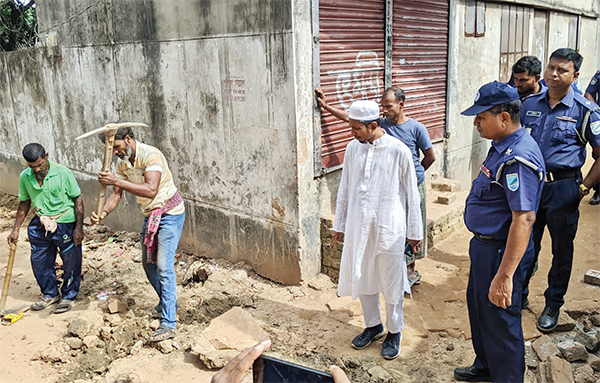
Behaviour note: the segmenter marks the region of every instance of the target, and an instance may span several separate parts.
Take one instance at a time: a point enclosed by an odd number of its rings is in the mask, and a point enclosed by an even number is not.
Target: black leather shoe
[[[596,190],[592,198],[590,199],[589,204],[592,205],[596,205],[600,204],[600,192]]]
[[[395,359],[400,353],[400,349],[401,333],[397,333],[393,334],[388,332],[387,336],[383,343],[381,354],[385,359],[390,360]]]
[[[537,329],[543,332],[550,332],[556,328],[559,316],[560,309],[553,308],[546,306],[540,317],[537,322]]]
[[[487,382],[491,381],[491,377],[488,369],[480,369],[470,366],[471,367],[458,368],[454,369],[454,376],[455,380],[459,381],[474,382]]]
[[[352,347],[356,349],[363,349],[370,345],[373,341],[382,337],[385,333],[385,331],[382,324],[367,328],[360,334],[353,339],[351,343]]]

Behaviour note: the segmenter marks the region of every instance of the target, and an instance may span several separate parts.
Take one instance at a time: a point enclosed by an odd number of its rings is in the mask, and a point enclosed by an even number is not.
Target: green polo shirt
[[[81,195],[81,191],[79,187],[72,171],[68,168],[62,165],[49,161],[50,165],[48,173],[44,179],[42,186],[40,186],[30,167],[26,169],[20,174],[19,195],[18,197],[20,201],[31,200],[33,206],[40,215],[49,216],[55,216],[65,211],[67,211],[57,219],[57,223],[68,223],[75,222],[76,219],[73,199]]]

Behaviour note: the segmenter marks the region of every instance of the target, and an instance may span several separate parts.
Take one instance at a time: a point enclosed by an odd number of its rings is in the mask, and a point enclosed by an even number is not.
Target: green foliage
[[[35,1],[19,0],[0,0],[0,51],[12,51],[27,47],[34,46],[38,28]]]

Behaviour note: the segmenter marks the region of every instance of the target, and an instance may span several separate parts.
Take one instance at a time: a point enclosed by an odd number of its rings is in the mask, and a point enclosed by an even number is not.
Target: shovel
[[[12,276],[12,272],[17,246],[15,243],[10,243],[10,250],[7,268],[3,287],[2,292],[0,299],[0,316],[13,313],[18,313],[28,306],[26,305],[20,305],[15,307],[8,310],[5,310],[6,303],[10,282]]]

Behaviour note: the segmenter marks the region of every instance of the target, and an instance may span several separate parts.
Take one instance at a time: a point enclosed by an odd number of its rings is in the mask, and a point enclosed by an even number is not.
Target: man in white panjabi
[[[346,148],[343,171],[338,192],[332,242],[339,241],[344,243],[339,276],[338,295],[360,298],[366,329],[351,341],[351,345],[357,349],[363,349],[385,334],[381,319],[379,293],[383,294],[386,304],[386,324],[388,331],[381,353],[385,359],[395,359],[400,353],[401,332],[404,327],[403,312],[404,293],[410,291],[404,252],[406,238],[416,252],[421,247],[423,236],[419,192],[410,150],[405,144],[385,133],[379,125],[379,105],[373,101],[362,100],[353,102],[349,110],[349,122],[354,139]]]

